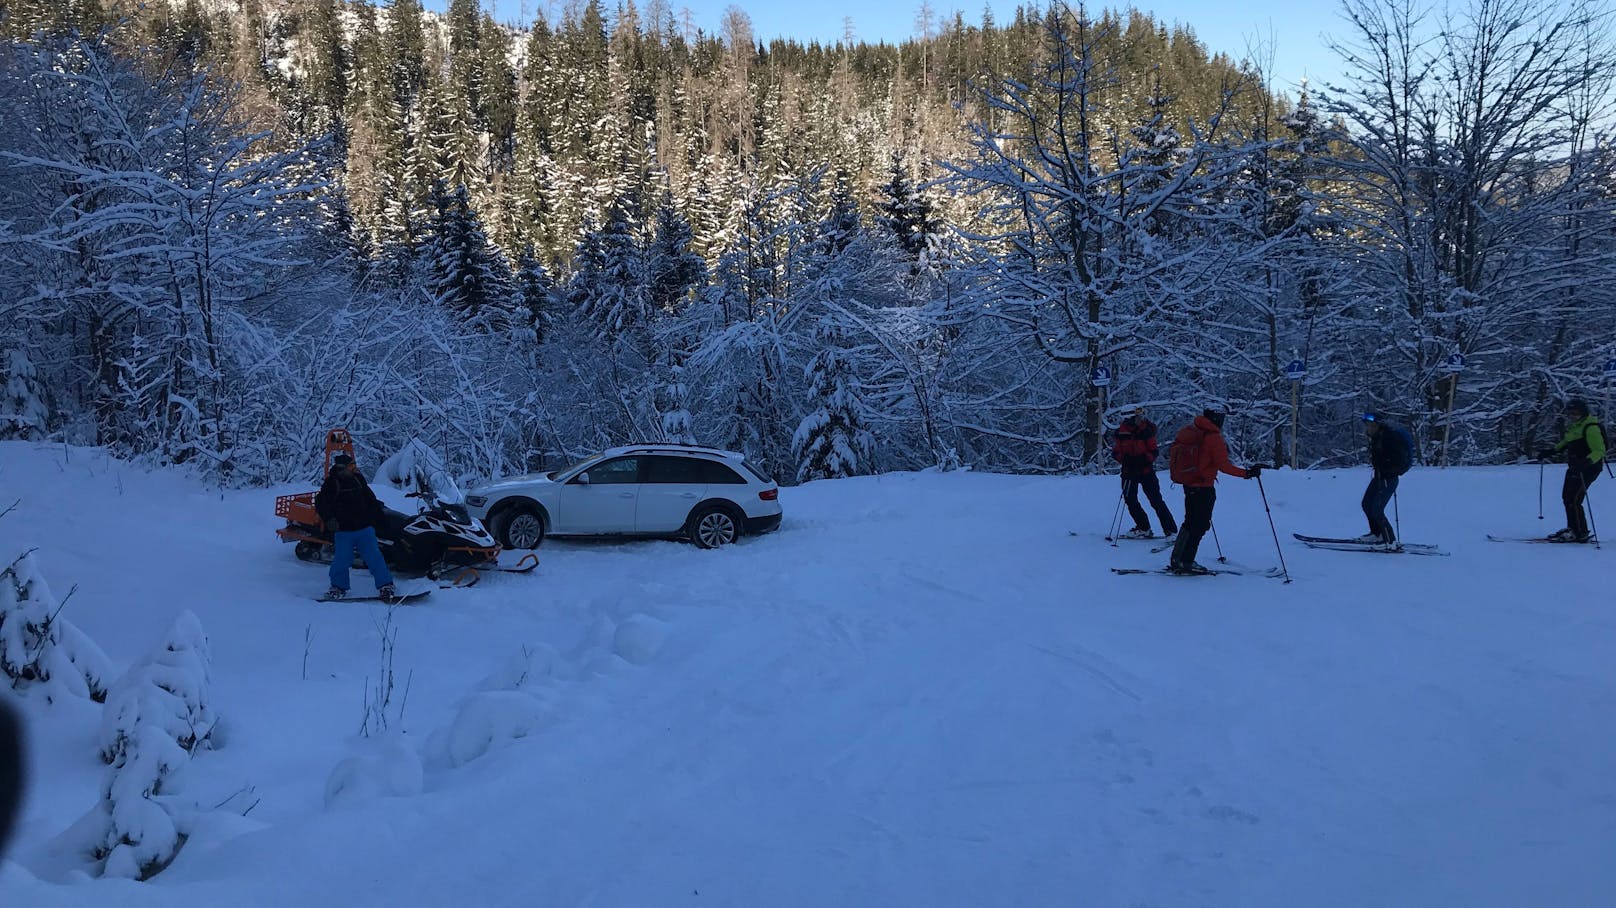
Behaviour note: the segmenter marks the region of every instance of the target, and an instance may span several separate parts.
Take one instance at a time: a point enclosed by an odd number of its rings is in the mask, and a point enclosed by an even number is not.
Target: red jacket
[[[1249,472],[1232,464],[1229,459],[1227,446],[1218,426],[1204,416],[1197,416],[1191,425],[1181,430],[1174,442],[1175,446],[1186,445],[1185,451],[1199,443],[1199,451],[1194,470],[1187,476],[1174,475],[1173,479],[1188,488],[1213,488],[1218,472],[1241,478],[1248,478]]]
[[[1156,426],[1147,419],[1130,417],[1122,422],[1116,431],[1112,452],[1114,460],[1123,466],[1122,475],[1125,479],[1143,479],[1146,474],[1154,471],[1154,462],[1158,453],[1157,432]]]

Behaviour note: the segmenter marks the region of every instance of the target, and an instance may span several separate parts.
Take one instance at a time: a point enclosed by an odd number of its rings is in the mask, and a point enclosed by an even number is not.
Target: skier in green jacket
[[[1607,452],[1607,444],[1604,429],[1596,418],[1591,415],[1585,400],[1573,399],[1566,404],[1565,414],[1569,422],[1563,437],[1552,449],[1545,449],[1539,452],[1540,459],[1547,460],[1563,452],[1568,466],[1562,494],[1567,516],[1567,528],[1552,534],[1549,539],[1560,542],[1585,543],[1592,541],[1583,503],[1589,487],[1600,475]]]

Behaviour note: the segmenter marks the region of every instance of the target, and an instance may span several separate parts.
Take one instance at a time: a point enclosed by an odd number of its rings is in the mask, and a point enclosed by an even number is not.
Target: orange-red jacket
[[[1188,488],[1213,488],[1218,472],[1241,478],[1248,478],[1248,472],[1230,462],[1226,443],[1218,426],[1203,415],[1196,417],[1193,423],[1180,431],[1174,442],[1175,446],[1184,445],[1186,450],[1199,444],[1199,452],[1194,469],[1185,475],[1174,475],[1173,479]]]

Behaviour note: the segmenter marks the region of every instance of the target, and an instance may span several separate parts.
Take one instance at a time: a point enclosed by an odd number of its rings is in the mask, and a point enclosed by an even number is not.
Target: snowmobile
[[[482,570],[525,572],[537,566],[537,558],[529,554],[511,568],[497,563],[501,548],[478,520],[470,517],[452,481],[440,467],[433,469],[432,458],[403,456],[390,459],[378,471],[378,477],[412,488],[406,495],[422,502],[418,513],[411,515],[385,507],[375,528],[380,549],[391,572],[418,575],[467,587],[476,582]],[[315,507],[316,491],[276,497],[275,514],[286,519],[286,525],[276,531],[281,541],[295,543],[294,554],[300,560],[328,565],[334,557],[333,541]],[[327,433],[325,448],[325,475],[329,474],[333,457],[340,452],[353,457],[353,440],[345,429],[334,429]],[[363,565],[355,556],[355,568]]]

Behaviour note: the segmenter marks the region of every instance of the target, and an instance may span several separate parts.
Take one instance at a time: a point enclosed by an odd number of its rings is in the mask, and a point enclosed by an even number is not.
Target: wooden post
[[[1447,404],[1442,444],[1441,468],[1445,468],[1448,464],[1449,458],[1449,445],[1451,434],[1452,416],[1455,400],[1458,372],[1450,373],[1450,387]]]
[[[1289,460],[1291,469],[1298,469],[1297,460],[1297,437],[1299,429],[1299,392],[1300,380],[1292,380],[1292,419],[1290,445],[1290,455]]]

